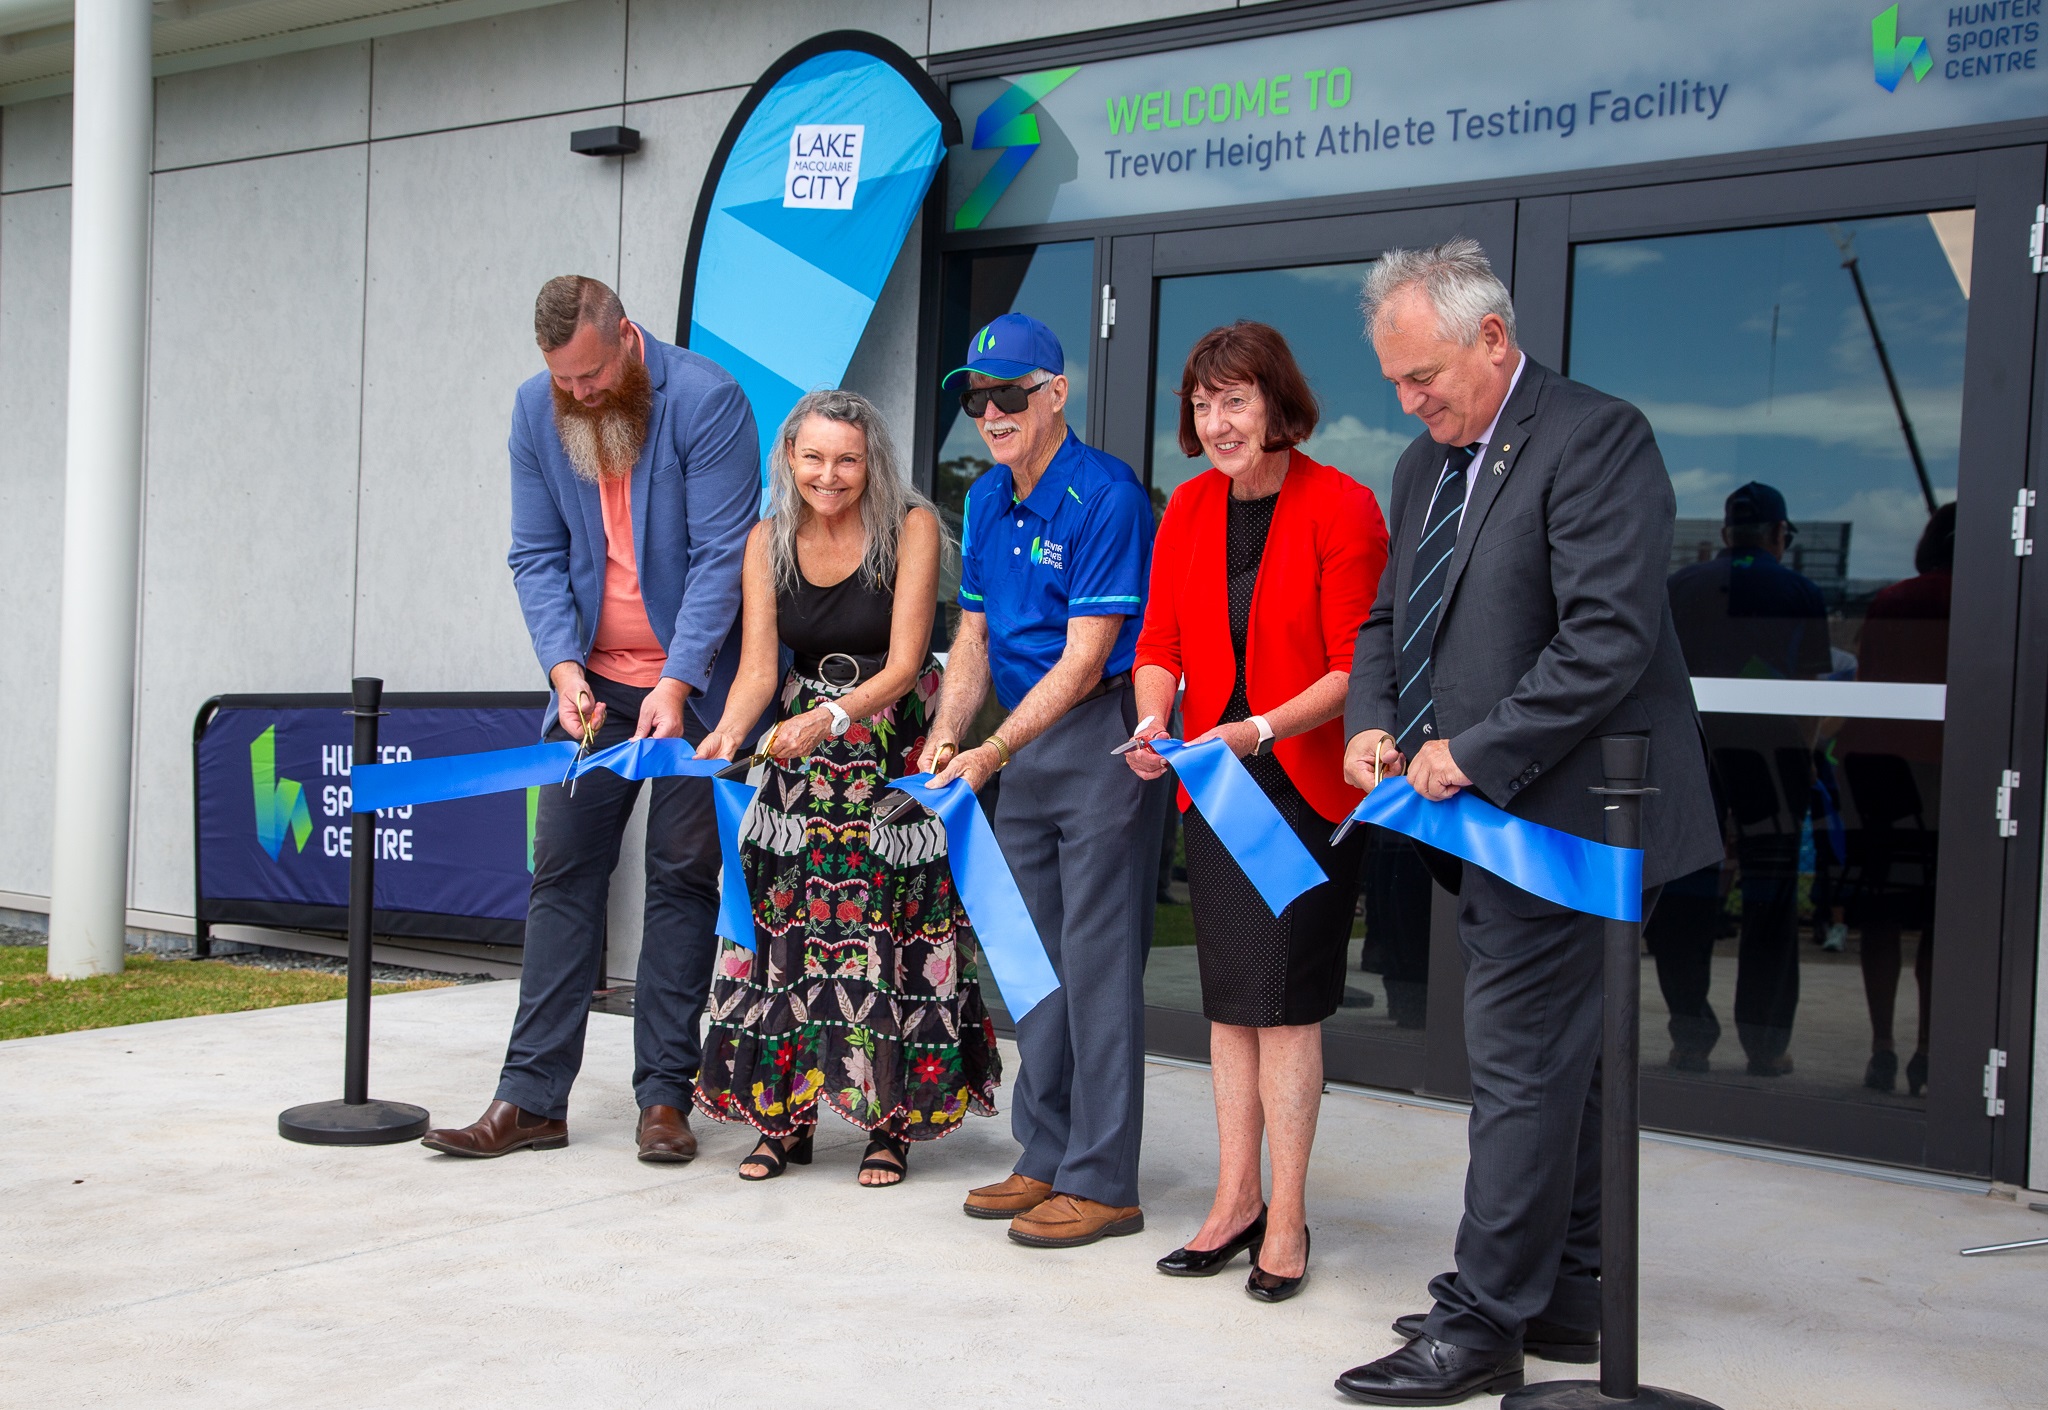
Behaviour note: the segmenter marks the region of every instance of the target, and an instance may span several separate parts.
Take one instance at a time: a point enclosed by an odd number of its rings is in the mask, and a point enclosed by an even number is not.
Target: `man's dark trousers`
[[[1463,870],[1458,936],[1466,965],[1464,1020],[1473,1094],[1464,1213],[1456,1241],[1457,1274],[1440,1275],[1430,1286],[1436,1304],[1424,1326],[1428,1336],[1479,1351],[1516,1345],[1531,1318],[1590,1332],[1599,1327],[1599,1060],[1602,1030],[1603,922],[1597,917],[1563,909],[1470,865]]]
[[[581,1065],[591,994],[603,980],[609,881],[641,785],[600,768],[568,786],[543,786],[534,841],[534,870],[517,1013],[496,1097],[536,1114],[564,1120],[571,1087]],[[666,1105],[689,1109],[700,1062],[700,1025],[718,941],[714,935],[719,857],[710,779],[653,779],[647,829],[644,928],[635,986],[635,1094],[638,1107]],[[632,737],[647,691],[592,674],[592,693],[607,709],[595,746],[608,747]],[[704,729],[686,706],[685,737],[700,741]],[[548,738],[567,738],[556,721]]]
[[[1152,935],[1162,811],[1170,797],[1166,779],[1147,784],[1109,750],[1127,740],[1136,722],[1133,692],[1128,686],[1077,706],[1018,754],[1003,774],[993,828],[1062,986],[1016,1025],[1021,1064],[1011,1094],[1014,1135],[1024,1148],[1014,1169],[1061,1192],[1119,1207],[1137,1206],[1143,1105],[1144,969]]]

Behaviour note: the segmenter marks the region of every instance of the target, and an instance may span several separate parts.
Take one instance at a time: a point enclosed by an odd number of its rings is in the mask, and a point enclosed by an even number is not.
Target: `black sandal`
[[[788,1164],[808,1165],[812,1162],[814,1129],[806,1131],[792,1146],[783,1145],[784,1138],[764,1135],[754,1152],[742,1161],[738,1171],[739,1178],[750,1181],[760,1181],[775,1178],[783,1174]],[[748,1166],[766,1166],[765,1173],[753,1174],[748,1173]]]
[[[895,1174],[896,1179],[876,1183],[860,1182],[865,1188],[887,1188],[902,1183],[907,1176],[907,1158],[908,1142],[876,1130],[864,1151],[864,1157],[858,1168],[859,1172],[875,1171]],[[893,1161],[880,1158],[885,1154],[895,1157]]]

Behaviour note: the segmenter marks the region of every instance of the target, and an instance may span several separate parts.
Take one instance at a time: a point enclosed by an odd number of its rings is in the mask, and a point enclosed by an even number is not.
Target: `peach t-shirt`
[[[635,557],[631,511],[631,476],[603,479],[599,485],[607,549],[603,601],[587,668],[598,675],[635,687],[649,688],[659,683],[668,656],[653,631],[642,596]]]

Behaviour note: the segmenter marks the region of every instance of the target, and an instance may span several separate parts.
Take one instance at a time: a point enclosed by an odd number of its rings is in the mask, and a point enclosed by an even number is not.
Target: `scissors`
[[[1115,747],[1110,751],[1113,756],[1126,755],[1144,747],[1145,741],[1138,737],[1155,722],[1156,717],[1148,715],[1135,727],[1129,740]]]
[[[871,818],[872,825],[885,826],[900,822],[916,822],[932,816],[929,808],[914,796],[902,789],[886,789],[879,799]],[[951,743],[940,746],[941,756],[934,759],[933,772],[943,769],[953,756],[960,752],[957,745]]]
[[[740,757],[714,774],[715,778],[742,782],[755,765],[769,761],[772,757],[772,747],[780,722],[778,721],[763,737],[758,750],[753,754]]]
[[[1383,733],[1375,745],[1372,779],[1374,788],[1378,786],[1382,778],[1382,754],[1386,740]],[[1357,820],[1354,814],[1346,817],[1332,834],[1330,845],[1335,846],[1345,838],[1355,825]]]
[[[583,706],[590,698],[588,690],[580,690],[574,703],[582,735],[578,749],[571,759],[562,781],[569,786],[570,796],[574,796],[577,777],[576,770],[581,761],[591,753],[595,742],[597,728]]]

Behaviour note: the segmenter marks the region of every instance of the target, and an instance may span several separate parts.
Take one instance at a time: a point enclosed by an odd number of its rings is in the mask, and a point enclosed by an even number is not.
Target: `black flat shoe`
[[[1300,1276],[1286,1277],[1266,1272],[1258,1265],[1256,1252],[1246,1286],[1246,1293],[1255,1299],[1270,1303],[1285,1301],[1295,1295],[1305,1281],[1308,1270],[1307,1264],[1310,1242],[1310,1231],[1305,1228],[1303,1272]]]
[[[1346,1372],[1334,1382],[1338,1390],[1357,1400],[1372,1404],[1429,1406],[1453,1404],[1478,1394],[1497,1394],[1520,1388],[1525,1383],[1522,1351],[1488,1352],[1470,1350],[1422,1336],[1388,1356]]]
[[[1526,1355],[1553,1362],[1573,1364],[1592,1364],[1598,1362],[1601,1353],[1598,1332],[1586,1332],[1540,1319],[1532,1319],[1524,1327],[1523,1348]],[[1427,1313],[1415,1313],[1397,1318],[1391,1325],[1396,1335],[1409,1340],[1423,1336]]]
[[[756,1182],[775,1178],[783,1174],[788,1164],[808,1165],[812,1162],[814,1129],[805,1132],[793,1145],[784,1146],[783,1138],[763,1136],[755,1151],[742,1161],[738,1173],[741,1179]],[[761,1174],[749,1173],[749,1166],[766,1167]]]
[[[1159,1259],[1155,1266],[1163,1274],[1179,1277],[1200,1277],[1213,1276],[1242,1252],[1250,1250],[1255,1261],[1266,1232],[1266,1211],[1262,1209],[1260,1215],[1240,1233],[1220,1247],[1212,1250],[1192,1250],[1184,1246]]]

